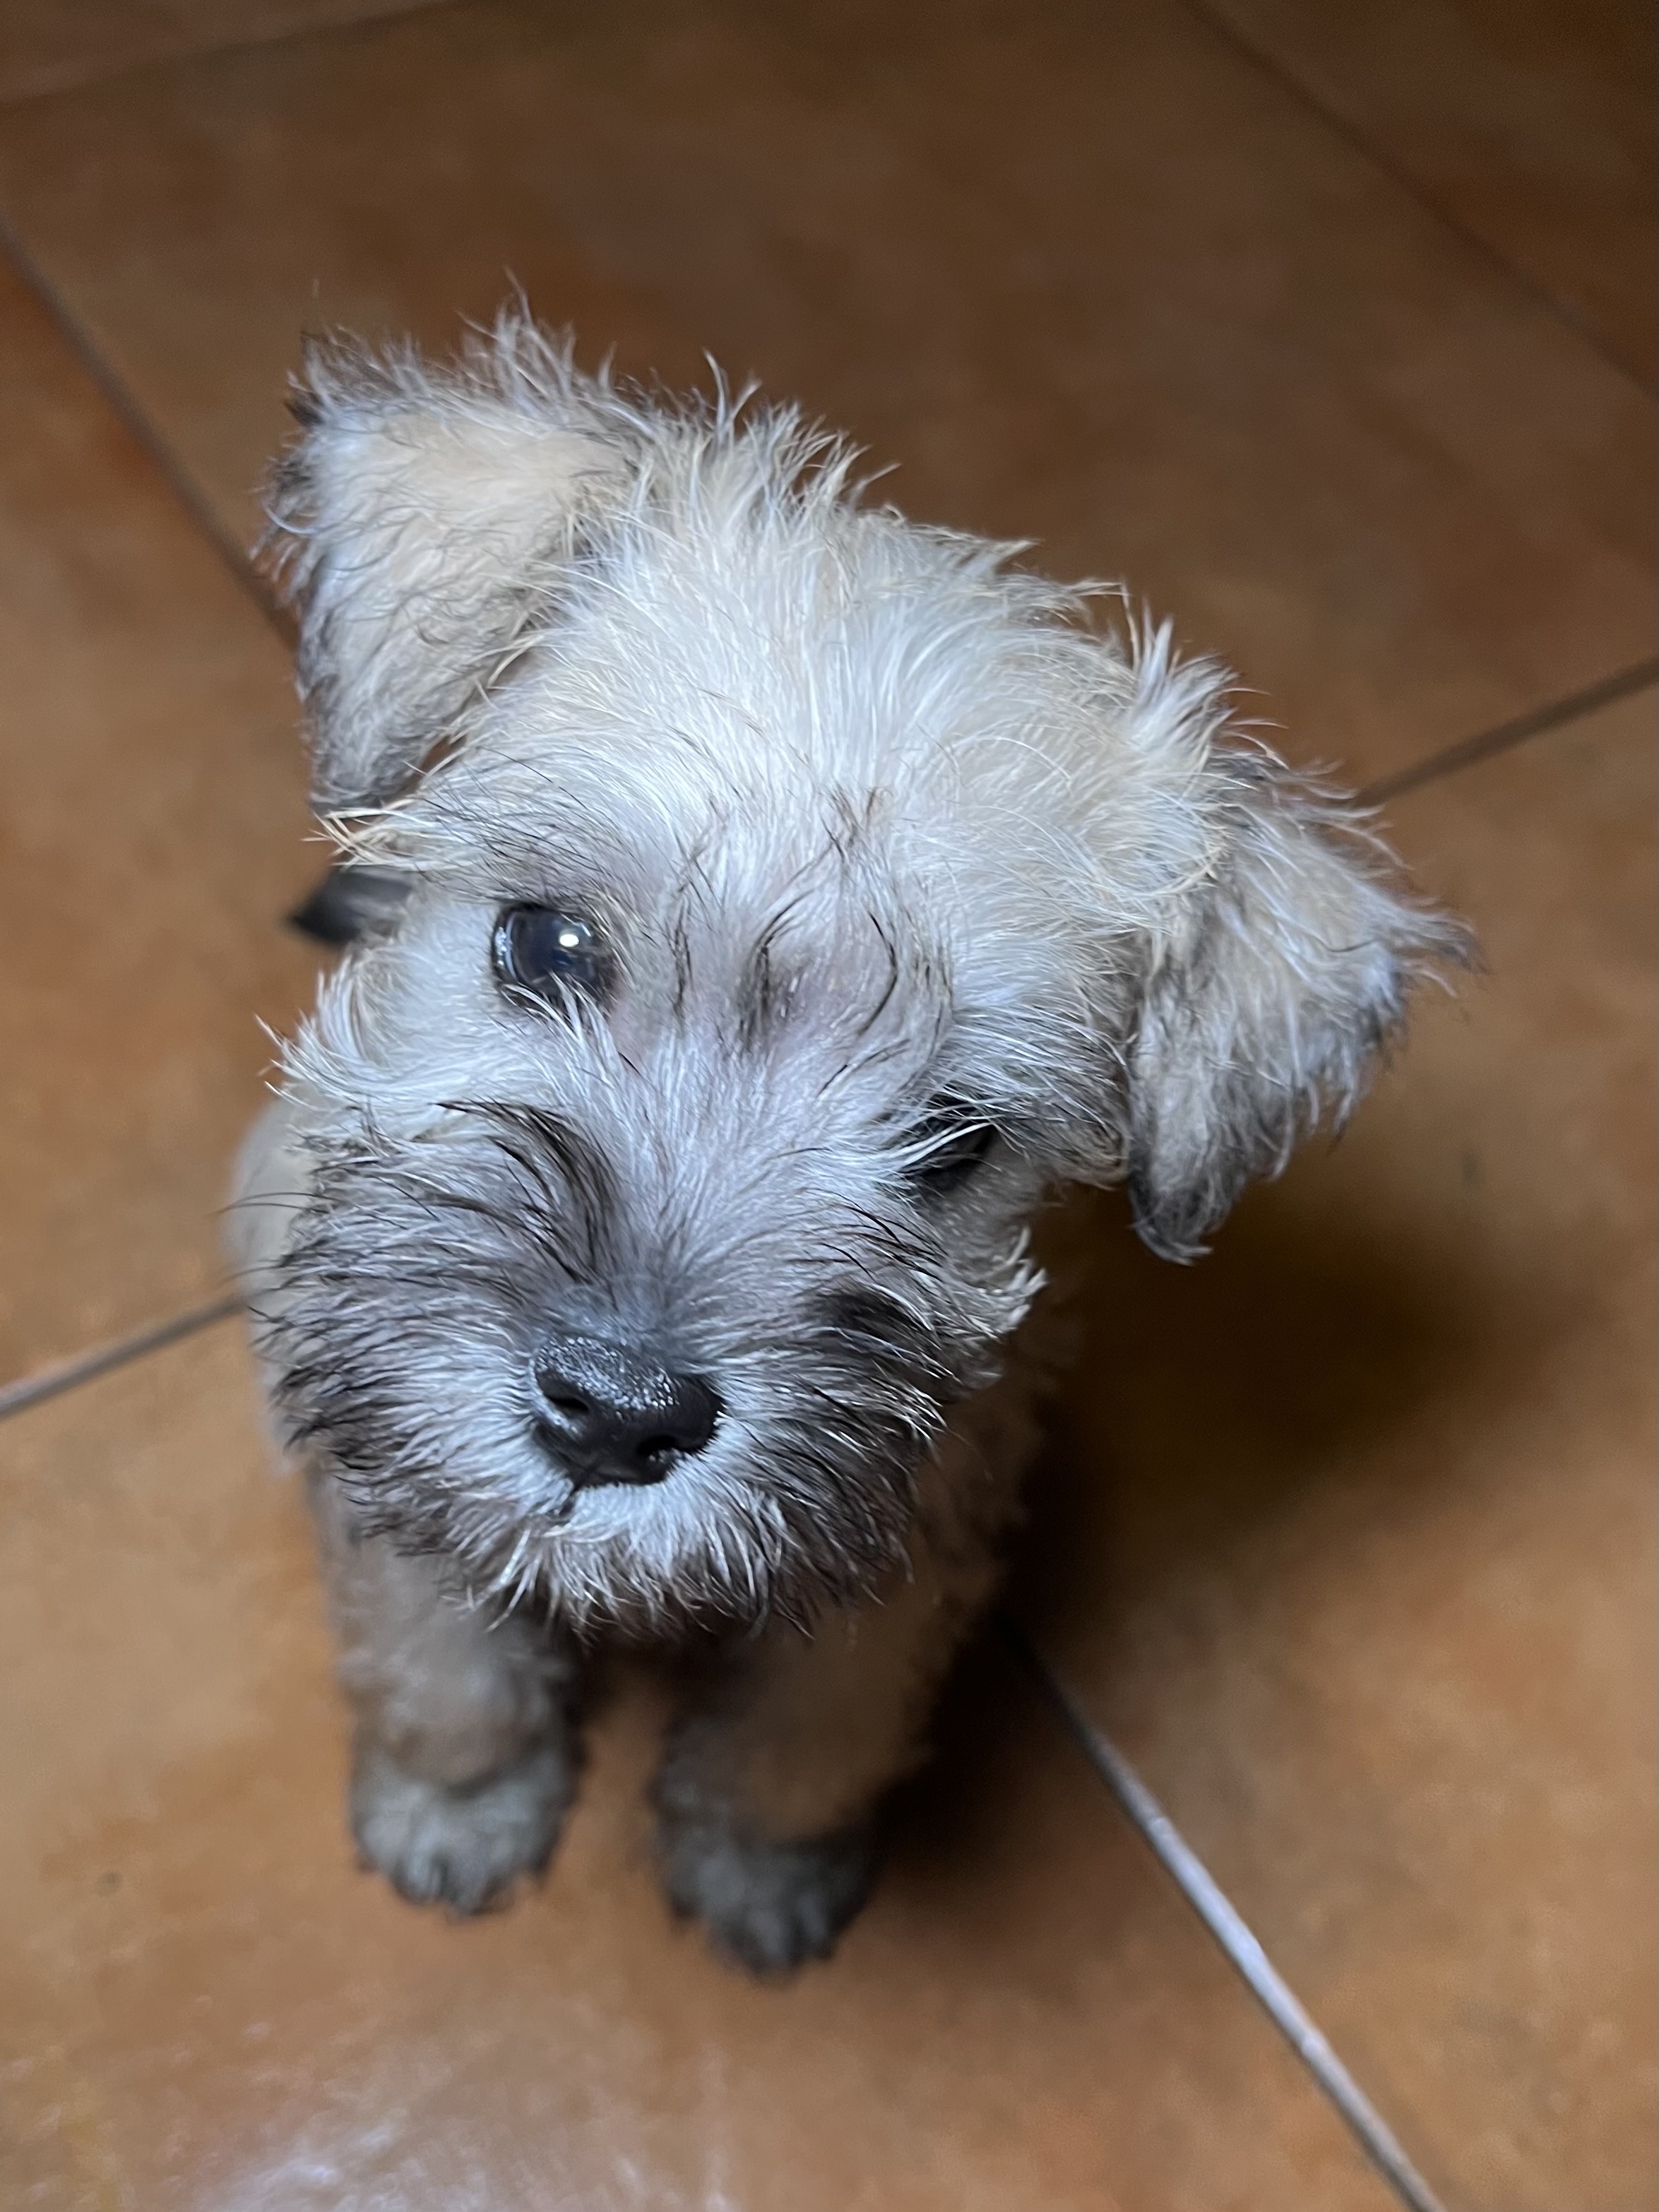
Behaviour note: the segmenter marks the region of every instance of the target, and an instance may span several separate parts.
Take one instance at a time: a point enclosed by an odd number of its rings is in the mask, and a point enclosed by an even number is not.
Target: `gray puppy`
[[[1192,1256],[1249,1178],[1280,1169],[1300,1133],[1352,1103],[1418,969],[1459,950],[1455,931],[1402,896],[1357,823],[1228,728],[1224,672],[1173,659],[1165,631],[1094,632],[1083,595],[1010,567],[1011,550],[860,506],[846,449],[783,410],[657,400],[574,372],[567,351],[513,317],[452,368],[335,348],[314,356],[273,493],[273,544],[296,605],[319,810],[380,896],[295,1042],[240,1172],[242,1260],[279,1431],[310,1480],[356,1730],[351,1813],[361,1850],[409,1897],[475,1911],[547,1861],[573,1792],[578,1658],[596,1638],[670,1640],[684,1655],[684,1702],[656,1788],[667,1892],[731,1954],[763,1972],[826,1953],[867,1891],[882,1797],[915,1762],[951,1655],[989,1599],[1050,1370],[1030,1224],[1056,1186],[1127,1182],[1143,1237],[1171,1258]]]

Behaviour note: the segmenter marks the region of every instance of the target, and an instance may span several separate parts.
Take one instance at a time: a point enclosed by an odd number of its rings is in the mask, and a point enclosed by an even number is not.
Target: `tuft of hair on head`
[[[315,805],[325,815],[374,809],[402,793],[439,747],[464,741],[477,712],[550,623],[603,526],[647,497],[665,464],[693,479],[707,454],[752,451],[754,489],[832,501],[846,494],[853,452],[787,408],[750,408],[750,390],[732,391],[716,369],[714,395],[671,398],[574,366],[572,338],[544,331],[518,305],[471,337],[453,361],[434,363],[407,343],[380,349],[336,334],[310,342],[289,404],[301,433],[276,464],[267,484],[260,556],[299,616],[297,676],[309,726]]]
[[[624,483],[645,424],[607,380],[575,370],[569,345],[513,312],[447,365],[429,363],[408,344],[380,350],[338,336],[311,342],[289,404],[301,434],[275,465],[267,489],[263,556],[300,616],[297,676],[310,726],[315,803],[325,813],[371,807],[395,795],[501,673],[576,552],[584,517]]]

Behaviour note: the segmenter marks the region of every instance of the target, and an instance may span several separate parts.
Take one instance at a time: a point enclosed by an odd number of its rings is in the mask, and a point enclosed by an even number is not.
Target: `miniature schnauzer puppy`
[[[729,1954],[765,1973],[828,1952],[869,1889],[882,1800],[919,1758],[952,1651],[989,1601],[1052,1370],[1030,1224],[1056,1188],[1123,1182],[1148,1244],[1188,1259],[1250,1177],[1279,1170],[1302,1132],[1352,1103],[1419,969],[1458,951],[1455,930],[1401,894],[1362,824],[1229,726],[1225,673],[1172,655],[1167,630],[1091,629],[1088,593],[1042,581],[992,544],[862,504],[845,445],[747,400],[673,403],[574,371],[568,349],[514,316],[449,367],[333,345],[313,355],[271,498],[273,547],[296,608],[318,808],[344,851],[348,949],[295,1041],[241,1164],[239,1250],[279,1433],[307,1474],[356,1732],[350,1812],[361,1852],[409,1898],[474,1911],[547,1863],[574,1791],[580,1663],[600,1638],[667,1640],[681,1652],[683,1701],[655,1789],[666,1892]]]

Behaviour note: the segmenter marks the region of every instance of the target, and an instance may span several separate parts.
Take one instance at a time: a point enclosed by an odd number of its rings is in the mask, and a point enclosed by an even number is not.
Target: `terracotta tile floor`
[[[542,311],[634,368],[693,377],[704,346],[854,428],[921,515],[1042,539],[1059,568],[1120,574],[1242,667],[1300,756],[1344,759],[1356,780],[1416,775],[1390,826],[1424,879],[1479,923],[1488,973],[1438,1006],[1345,1139],[1249,1200],[1203,1267],[1160,1269],[1102,1207],[1093,1354],[1061,1419],[1017,1588],[1042,1649],[1151,1783],[1448,2207],[1474,2212],[1635,2212],[1655,2197],[1652,931],[1651,204],[1644,8],[1433,0],[1372,12],[1262,0],[1012,7],[642,0],[586,11],[509,1],[26,6],[0,19],[0,628],[6,647],[0,976],[0,2207],[531,2210],[1382,2209],[1398,2200],[1031,1689],[992,1650],[967,1670],[879,1899],[829,1969],[761,1991],[716,1969],[656,1902],[638,1793],[659,1712],[648,1680],[617,1681],[584,1801],[546,1888],[509,1916],[459,1929],[412,1914],[350,1869],[337,1810],[343,1749],[297,1499],[265,1474],[239,1333],[223,1322],[94,1376],[108,1351],[217,1297],[213,1210],[268,1052],[255,1019],[291,1019],[312,964],[277,919],[312,874],[283,646],[237,563],[301,326],[328,319],[442,339],[517,275]],[[1434,757],[1517,717],[1532,733],[1459,769]],[[1580,695],[1634,670],[1622,698],[1592,710]],[[16,1403],[67,1361],[70,1387]]]

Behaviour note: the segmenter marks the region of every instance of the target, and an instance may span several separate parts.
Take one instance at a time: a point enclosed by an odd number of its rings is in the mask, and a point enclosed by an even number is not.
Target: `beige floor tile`
[[[943,1762],[910,1811],[888,1880],[835,1962],[784,1989],[757,1989],[714,1964],[694,1934],[672,1928],[652,1885],[641,1795],[657,1711],[649,1691],[628,1685],[601,1719],[589,1783],[546,1887],[506,1914],[461,1928],[414,1911],[349,1865],[337,1807],[343,1750],[298,1494],[263,1467],[239,1336],[225,1328],[0,1425],[0,1759],[10,1780],[0,1844],[0,2075],[9,2118],[0,2179],[6,2203],[182,2211],[612,2212],[1257,2212],[1264,2205],[1387,2212],[1390,2197],[1048,1717],[988,1661],[957,1709]]]
[[[346,21],[406,11],[424,0],[9,0],[0,13],[0,101],[34,97],[138,65],[222,46],[261,41]]]
[[[1474,917],[1491,972],[1423,1015],[1414,1042],[1344,1138],[1248,1201],[1210,1259],[1186,1272],[1159,1267],[1113,1220],[1093,1312],[1099,1340],[1060,1455],[1078,1479],[1054,1489],[1027,1600],[1049,1649],[1146,1778],[1455,2203],[1485,2212],[1631,2212],[1656,2188],[1654,2048],[1653,696],[1650,694],[1403,800],[1397,823],[1438,893]]]
[[[1330,5],[1328,0],[1211,0],[1216,12],[1419,185],[1435,204],[1550,294],[1634,374],[1651,384],[1659,374],[1654,276],[1659,225],[1654,202],[1656,17],[1643,0],[1407,0],[1384,7]]]
[[[1341,758],[1363,779],[1592,681],[1651,650],[1650,405],[1552,311],[1458,239],[1285,88],[1171,0],[1008,11],[819,0],[800,9],[646,0],[575,16],[523,0],[486,0],[179,66],[34,105],[0,120],[0,198],[53,280],[239,531],[252,526],[251,483],[281,429],[280,389],[302,323],[449,337],[457,313],[488,314],[513,270],[548,319],[576,322],[593,356],[614,342],[626,367],[695,374],[702,346],[852,428],[902,471],[894,491],[923,516],[1040,538],[1058,568],[1117,575],[1242,669],[1301,757]]]
[[[319,861],[304,837],[300,750],[284,653],[28,295],[0,273],[0,647],[8,675],[0,716],[0,1382],[214,1295],[219,1208],[238,1132],[258,1106],[270,1048],[255,1018],[289,1019],[315,965],[278,921]]]

